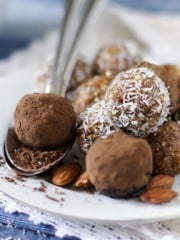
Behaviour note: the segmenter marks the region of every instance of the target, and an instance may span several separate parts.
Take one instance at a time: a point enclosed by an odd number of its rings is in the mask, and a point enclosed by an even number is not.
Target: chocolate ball
[[[95,58],[94,65],[93,69],[96,74],[103,74],[108,71],[108,72],[117,73],[120,71],[128,69],[134,66],[138,63],[140,62],[140,57],[134,56],[129,52],[126,46],[122,44],[123,45],[118,44],[120,45],[108,45],[101,48],[98,52]]]
[[[150,69],[155,72],[158,77],[163,81],[168,89],[170,96],[170,112],[171,114],[175,112],[178,108],[178,106],[180,103],[180,74],[177,66],[173,65],[161,65],[159,66],[148,62],[144,62],[140,64],[137,66],[142,67],[146,67]]]
[[[140,67],[138,68],[134,68],[122,72],[117,75],[110,86],[107,90],[105,98],[107,109],[108,114],[111,119],[116,126],[124,128],[129,131],[133,133],[137,136],[146,136],[153,132],[157,131],[159,126],[160,126],[165,122],[170,111],[170,99],[168,90],[163,81],[157,76],[155,72],[150,69],[146,67]]]
[[[174,176],[175,175],[180,174],[180,124],[177,123],[172,121],[169,121],[164,124],[156,133],[152,134],[149,138],[149,142],[152,147],[153,152],[154,170],[156,174],[166,174]]]
[[[80,116],[78,120],[77,136],[77,140],[80,148],[83,152],[87,152],[97,138],[108,135],[115,131],[115,128],[112,123],[109,119],[107,115],[104,101],[103,100],[99,102],[86,109]]]
[[[152,173],[152,151],[150,146],[145,139],[138,138],[132,137],[121,131],[113,133],[105,138],[101,138],[97,139],[95,143],[91,147],[88,152],[86,156],[86,165],[90,180],[95,187],[99,192],[103,193],[112,197],[117,197],[130,196],[139,192],[146,187],[149,181],[150,177]]]
[[[50,149],[62,146],[64,146],[70,142],[71,142],[74,136],[76,120],[76,116],[74,111],[70,103],[66,99],[59,96],[55,94],[37,93],[28,94],[21,98],[17,105],[14,115],[14,119],[15,131],[19,140],[23,143],[33,148],[46,149]]]

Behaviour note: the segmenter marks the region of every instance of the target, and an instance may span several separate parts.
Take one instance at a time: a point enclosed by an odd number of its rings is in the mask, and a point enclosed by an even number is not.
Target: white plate
[[[85,192],[80,192],[58,187],[38,178],[27,178],[23,181],[16,179],[14,174],[7,169],[3,164],[0,168],[0,190],[9,196],[20,202],[45,211],[64,216],[84,220],[88,220],[108,222],[159,219],[166,219],[180,217],[180,199],[179,197],[169,203],[156,206],[142,203],[134,199],[130,200],[114,199],[98,194],[92,194]],[[162,60],[169,62],[174,62],[178,61],[179,51],[174,41],[165,52],[161,49],[161,51],[157,51],[157,46],[166,46],[170,38],[168,30],[171,31],[172,26],[176,29],[175,32],[179,31],[173,19],[170,26],[166,28],[167,39],[160,41],[160,37],[158,33],[158,27],[152,27],[155,17],[159,25],[159,29],[163,30],[162,26],[167,22],[165,20],[171,21],[168,16],[152,16],[154,15],[145,16],[142,14],[122,9],[111,10],[103,15],[93,35],[89,39],[89,43],[84,44],[84,52],[88,53],[88,49],[90,51],[95,49],[103,43],[113,41],[118,42],[123,35],[123,40],[136,40],[139,34],[139,39],[136,43],[142,50],[145,49],[144,53],[147,58],[163,62]],[[34,88],[35,78],[39,67],[39,63],[42,59],[51,49],[55,38],[51,36],[34,45],[27,50],[14,56],[4,64],[4,66],[0,71],[0,135],[0,154],[3,150],[3,142],[11,115],[19,98],[25,93],[32,91]],[[180,177],[177,177],[174,189],[180,193]],[[141,21],[141,28],[144,32],[141,37],[139,28],[135,32],[135,28]],[[45,193],[37,190],[42,187],[42,182],[46,186]],[[118,13],[124,21],[122,22],[119,20]],[[147,36],[148,33],[153,39],[149,40]],[[125,25],[130,26],[126,32]],[[133,23],[128,21],[133,18]],[[149,32],[144,31],[147,27]],[[173,39],[177,40],[175,35]],[[151,50],[151,54],[147,52]],[[107,33],[107,26],[109,26]]]

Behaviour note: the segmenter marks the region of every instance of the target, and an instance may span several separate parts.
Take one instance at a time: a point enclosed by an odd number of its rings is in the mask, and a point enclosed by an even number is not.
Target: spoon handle
[[[60,94],[61,96],[65,96],[65,94],[72,72],[79,50],[82,39],[85,34],[90,26],[95,20],[102,7],[106,2],[106,0],[66,0],[66,10],[62,27],[60,32],[60,36],[58,44],[55,58],[54,63],[52,70],[52,76],[49,80],[48,84],[46,88],[46,92],[51,92]]]

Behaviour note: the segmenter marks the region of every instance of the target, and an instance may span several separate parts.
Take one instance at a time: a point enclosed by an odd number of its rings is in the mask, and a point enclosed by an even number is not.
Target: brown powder
[[[32,189],[35,191],[42,192],[45,192],[45,189],[41,187],[36,187]]]
[[[4,165],[5,163],[3,159],[3,156],[0,155],[0,167]]]
[[[53,150],[47,151],[35,150],[29,147],[22,145],[21,145],[16,149],[15,149],[11,156],[15,165],[20,167],[23,169],[37,170],[48,165],[52,163],[59,158],[64,154],[65,148],[63,149],[64,148]]]
[[[6,176],[7,177],[3,178],[7,180],[7,182],[12,183],[16,183],[14,178],[13,178]]]
[[[59,202],[59,200],[48,195],[46,195],[44,196],[50,200],[57,202]]]
[[[47,187],[43,182],[40,182],[40,185],[42,186],[33,188],[34,191],[45,192]]]
[[[25,180],[22,176],[16,175],[16,178],[18,181],[25,182]]]

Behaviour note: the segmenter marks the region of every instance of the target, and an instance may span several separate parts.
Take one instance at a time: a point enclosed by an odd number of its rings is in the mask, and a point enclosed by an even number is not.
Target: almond
[[[79,163],[75,162],[70,162],[72,163],[68,163],[60,167],[56,170],[53,172],[51,180],[53,184],[60,186],[65,186],[76,180],[80,174],[81,170],[81,167]]]
[[[174,191],[167,188],[163,188],[159,187],[160,188],[155,188],[145,191],[140,197],[140,199],[141,201],[153,204],[159,204],[168,202],[177,197],[178,193]]]
[[[151,189],[159,187],[169,188],[174,184],[175,178],[169,175],[164,175],[161,174],[157,175],[150,180],[148,187],[148,189]]]
[[[74,184],[73,186],[79,188],[88,188],[92,186],[92,183],[90,181],[89,176],[87,171],[85,171],[85,172],[81,174]]]

